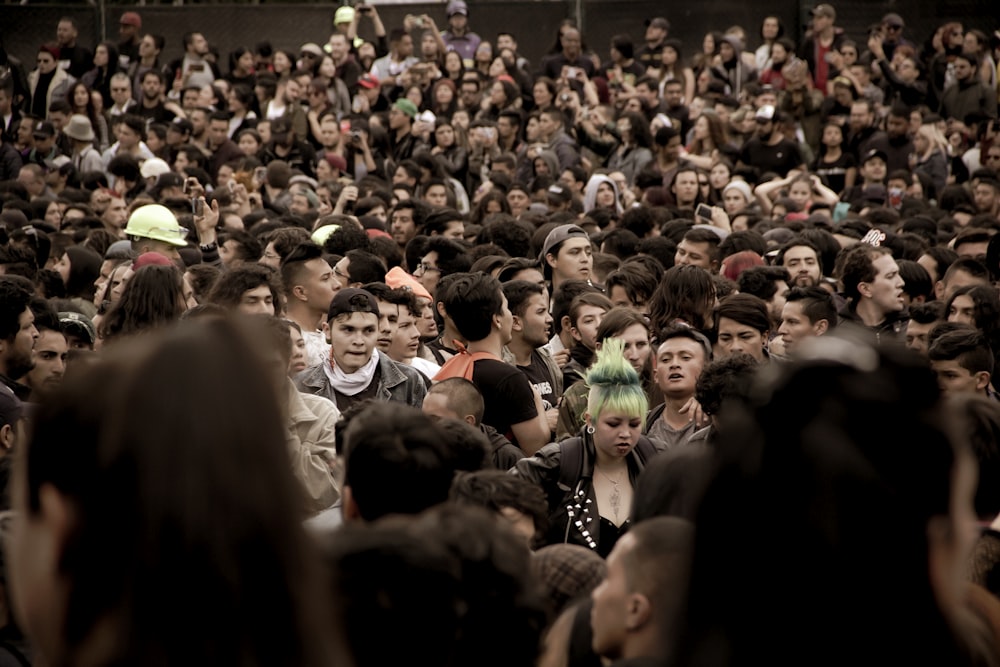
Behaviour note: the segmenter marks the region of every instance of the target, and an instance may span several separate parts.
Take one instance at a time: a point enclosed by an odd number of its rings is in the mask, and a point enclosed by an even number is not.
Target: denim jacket
[[[395,362],[386,355],[375,351],[379,356],[379,381],[376,399],[382,401],[396,401],[420,408],[427,391],[427,386],[419,371],[411,367]],[[325,372],[323,366],[320,364],[306,369],[297,375],[294,380],[296,386],[301,392],[325,397],[336,403],[336,393]],[[329,363],[325,359],[323,363]]]

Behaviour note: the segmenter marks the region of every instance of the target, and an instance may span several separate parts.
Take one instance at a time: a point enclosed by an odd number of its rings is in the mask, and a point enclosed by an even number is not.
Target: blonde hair
[[[638,374],[624,355],[624,341],[616,338],[606,338],[597,353],[596,360],[586,374],[586,383],[590,390],[588,397],[588,413],[592,420],[596,420],[605,409],[620,411],[631,416],[640,417],[644,416],[648,410],[648,399],[644,391]]]
[[[947,139],[937,126],[933,123],[923,123],[918,130],[917,134],[927,139],[929,143],[928,154],[932,154],[936,149],[941,151],[947,155],[948,153],[948,143]]]

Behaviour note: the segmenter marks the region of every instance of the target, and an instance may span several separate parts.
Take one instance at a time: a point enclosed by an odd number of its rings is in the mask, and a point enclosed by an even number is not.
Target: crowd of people
[[[753,31],[736,25],[686,46],[660,16],[596,49],[568,19],[539,63],[525,59],[511,30],[481,38],[465,0],[449,0],[441,17],[414,15],[387,29],[374,5],[339,6],[328,42],[284,50],[263,41],[221,57],[203,33],[187,32],[176,60],[134,10],[120,16],[120,40],[81,45],[74,20],[63,18],[31,69],[0,48],[0,479],[4,549],[0,575],[0,663],[94,665],[207,661],[252,665],[581,665],[890,664],[1000,665],[1000,212],[999,33],[948,21],[931,35],[910,35],[903,17],[891,12],[863,36],[844,33],[833,5],[818,4],[803,30],[767,15]]]

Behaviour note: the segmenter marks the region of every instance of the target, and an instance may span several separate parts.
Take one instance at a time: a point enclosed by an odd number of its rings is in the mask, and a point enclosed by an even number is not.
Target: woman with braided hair
[[[604,343],[586,376],[589,392],[584,426],[577,436],[547,445],[532,457],[521,460],[511,471],[540,485],[546,493],[550,516],[550,528],[546,537],[546,544],[576,543],[590,548],[603,557],[607,556],[617,539],[627,528],[635,480],[650,459],[664,448],[663,444],[641,435],[643,420],[648,408],[648,401],[637,372],[625,357],[621,339],[609,338]]]

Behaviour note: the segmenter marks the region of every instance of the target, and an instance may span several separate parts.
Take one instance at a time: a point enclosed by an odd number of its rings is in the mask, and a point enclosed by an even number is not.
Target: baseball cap
[[[128,25],[140,28],[142,27],[142,21],[140,15],[135,12],[130,11],[124,13],[118,22],[122,25]]]
[[[165,189],[173,187],[179,187],[183,188],[185,178],[175,172],[167,172],[158,175],[152,190],[158,193],[162,193]]]
[[[755,118],[757,120],[770,121],[774,120],[775,110],[774,106],[770,105],[764,105],[756,111]]]
[[[886,153],[882,150],[873,148],[865,153],[866,154],[862,157],[861,164],[863,165],[873,158],[879,158],[883,160],[883,162],[888,162],[888,157]]]
[[[418,110],[417,106],[410,100],[405,98],[399,98],[393,105],[394,108],[404,113],[412,119],[416,117]]]
[[[55,129],[53,124],[49,121],[40,121],[34,125],[33,136],[36,137],[49,138],[55,136]]]
[[[577,237],[583,238],[589,240],[587,233],[580,227],[574,224],[566,224],[555,228],[547,235],[543,244],[539,257],[540,261],[544,264],[546,255],[549,254],[553,247],[565,241],[570,238]]]
[[[887,13],[882,19],[882,23],[887,26],[896,27],[904,27],[905,23],[900,15],[896,13]]]
[[[830,4],[821,4],[812,9],[811,12],[812,16],[824,16],[828,17],[832,20],[836,20],[836,11]]]
[[[669,32],[670,27],[670,23],[666,18],[662,17],[653,17],[655,18],[648,19],[643,22],[646,27],[653,27],[661,29]]]
[[[158,177],[164,174],[171,173],[171,168],[162,158],[150,158],[145,161],[140,169],[140,173],[143,178],[147,178]]]
[[[380,317],[377,301],[373,295],[364,289],[356,288],[346,288],[338,291],[331,303],[327,316],[332,320],[342,314],[350,314],[355,312],[372,313]]]
[[[460,14],[468,16],[468,8],[466,3],[462,0],[451,0],[448,4],[446,10],[446,15],[449,17],[455,14]]]
[[[546,192],[547,198],[559,204],[569,202],[572,198],[572,194],[568,188],[558,183],[554,183],[548,187]]]
[[[359,77],[358,81],[358,85],[363,88],[372,89],[379,87],[380,83],[377,77],[369,72]]]
[[[129,259],[133,257],[131,240],[120,240],[111,244],[105,252],[104,257],[105,260],[110,260]]]
[[[69,311],[60,311],[58,315],[61,327],[64,333],[77,336],[92,344],[96,341],[96,328],[91,320],[80,313]]]
[[[299,50],[300,54],[309,54],[313,55],[318,58],[322,58],[324,55],[322,48],[318,44],[310,42],[302,45]]]
[[[286,117],[282,116],[271,121],[271,130],[272,138],[279,135],[283,135],[291,131],[291,123]]]
[[[723,188],[723,194],[730,190],[738,190],[749,203],[753,198],[752,190],[747,182],[740,180],[733,180]]]
[[[355,16],[355,11],[353,7],[347,6],[342,6],[335,11],[334,24],[351,23]]]
[[[334,153],[330,152],[331,153],[325,153],[321,159],[326,161],[332,168],[342,172],[346,172],[348,167],[345,158]]]

